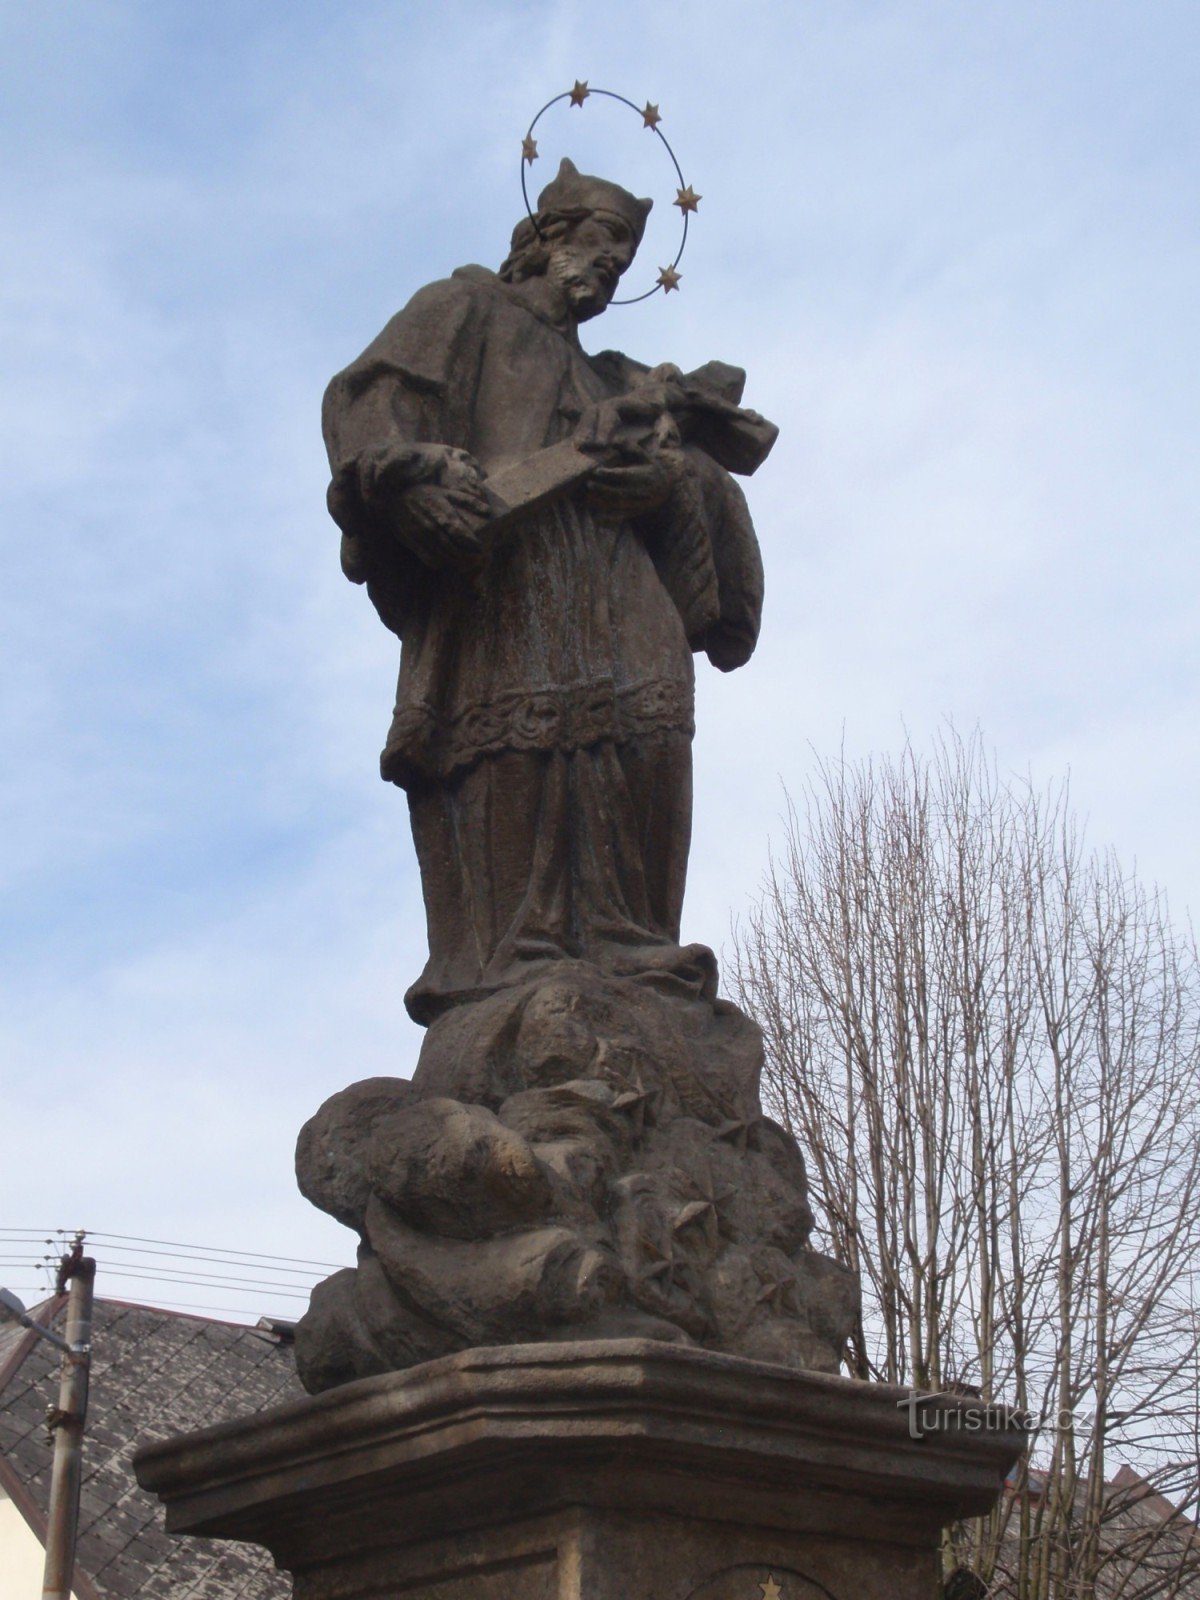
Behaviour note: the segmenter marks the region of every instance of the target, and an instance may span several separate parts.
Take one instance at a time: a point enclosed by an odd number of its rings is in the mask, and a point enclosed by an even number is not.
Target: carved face
[[[547,270],[549,277],[564,290],[577,321],[588,320],[603,311],[612,299],[621,275],[631,263],[636,250],[633,234],[625,221],[613,213],[596,211],[583,218],[553,247]]]

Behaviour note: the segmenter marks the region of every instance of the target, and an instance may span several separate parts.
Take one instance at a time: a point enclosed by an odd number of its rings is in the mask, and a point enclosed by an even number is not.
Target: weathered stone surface
[[[484,1108],[442,1098],[412,1101],[404,1108],[378,1120],[365,1150],[365,1170],[370,1190],[413,1227],[463,1240],[485,1238],[550,1216],[554,1199],[551,1177],[526,1140]]]
[[[296,1169],[299,1186],[305,1197],[349,1227],[360,1228],[363,1222],[366,1204],[371,1192],[365,1150],[377,1124],[410,1099],[411,1083],[403,1079],[379,1077],[357,1082],[330,1097],[300,1131],[296,1154]]]
[[[735,1008],[599,972],[585,963],[560,963],[545,977],[456,1008],[430,1027],[408,1097],[397,1100],[370,1084],[334,1097],[305,1130],[296,1159],[303,1192],[355,1212],[363,1242],[359,1268],[325,1284],[299,1327],[296,1349],[301,1377],[310,1391],[475,1345],[623,1333],[676,1340],[790,1365],[834,1371],[856,1311],[856,1285],[843,1267],[807,1248],[812,1225],[803,1161],[791,1137],[761,1114],[757,1086],[763,1051],[757,1029]]]
[[[170,1530],[262,1542],[295,1578],[296,1600],[391,1600],[397,1593],[428,1600],[761,1600],[777,1584],[779,1600],[930,1600],[941,1526],[988,1509],[1026,1439],[1000,1412],[980,1418],[966,1402],[935,1400],[936,1426],[913,1438],[904,1391],[656,1343],[626,1341],[480,1350],[359,1383],[242,1423],[151,1446],[137,1458],[138,1479],[165,1500]]]
[[[757,539],[734,473],[753,473],[773,447],[776,428],[741,405],[745,374],[715,361],[691,373],[582,351],[577,328],[606,309],[639,244],[650,204],[565,162],[517,231],[498,275],[471,267],[421,291],[328,389],[322,418],[332,474],[328,505],[343,534],[343,564],[402,642],[400,677],[382,773],[406,790],[427,915],[430,959],[405,1001],[428,1031],[411,1088],[376,1079],[336,1094],[302,1131],[296,1158],[301,1191],[360,1235],[359,1266],[321,1286],[297,1335],[298,1370],[311,1392],[478,1344],[627,1333],[834,1371],[856,1315],[856,1290],[846,1271],[812,1251],[804,1163],[791,1138],[763,1117],[758,1088],[763,1053],[757,1029],[718,993],[713,951],[679,939],[691,820],[692,655],[702,651],[723,671],[745,664],[757,639],[763,588]]]
[[[424,1024],[564,960],[583,959],[616,976],[656,975],[697,996],[715,994],[715,962],[705,946],[679,944],[689,838],[695,653],[704,652],[723,671],[744,665],[756,644],[762,600],[762,570],[755,530],[733,473],[752,474],[769,455],[777,429],[741,404],[744,373],[713,361],[687,375],[668,363],[650,369],[613,351],[590,357],[579,344],[578,326],[605,311],[640,242],[649,204],[566,163],[540,196],[537,222],[523,218],[498,273],[471,266],[419,291],[361,356],[329,383],[322,418],[331,471],[328,506],[343,534],[343,566],[403,643],[394,715],[381,763],[384,776],[406,790],[428,917],[430,960],[406,998],[412,1016]]]
[[[757,638],[763,583],[754,528],[731,472],[755,469],[776,431],[741,405],[741,373],[713,364],[691,375],[581,350],[577,325],[606,308],[638,245],[649,204],[564,163],[497,275],[472,267],[422,291],[327,391],[324,421],[344,566],[404,645],[383,775],[406,789],[427,911],[430,959],[405,1001],[428,1031],[412,1085],[377,1078],[335,1094],[303,1129],[296,1154],[301,1191],[360,1234],[358,1264],[319,1285],[295,1338],[299,1373],[315,1400],[142,1451],[138,1479],[165,1500],[172,1530],[261,1542],[294,1577],[299,1600],[929,1600],[941,1525],[990,1506],[1024,1439],[1002,1424],[977,1435],[953,1407],[929,1438],[911,1436],[901,1392],[832,1377],[857,1310],[857,1286],[843,1266],[813,1251],[804,1161],[790,1136],[761,1113],[759,1032],[718,994],[713,952],[679,940],[691,816],[692,653],[728,670],[746,662]]]

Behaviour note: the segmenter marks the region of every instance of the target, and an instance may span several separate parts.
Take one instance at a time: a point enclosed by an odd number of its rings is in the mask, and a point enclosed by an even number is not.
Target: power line
[[[188,1263],[188,1270],[174,1269],[161,1264],[138,1261],[128,1264],[119,1261],[111,1264],[104,1260],[105,1276],[137,1275],[170,1278],[192,1276],[248,1284],[265,1288],[275,1287],[275,1283],[264,1283],[261,1277],[237,1277],[227,1272],[211,1274],[192,1270],[192,1262],[204,1262],[207,1258],[174,1258]],[[310,1286],[314,1280],[312,1276],[289,1273],[286,1281],[278,1284],[279,1288],[294,1288]],[[9,1265],[21,1265],[27,1262],[11,1261]]]
[[[295,1286],[261,1285],[250,1279],[222,1279],[214,1275],[194,1275],[161,1273],[151,1269],[141,1270],[134,1268],[105,1274],[105,1288],[109,1287],[109,1280],[128,1278],[203,1287],[216,1287],[240,1294],[253,1295],[269,1294],[279,1298],[309,1299],[309,1287]]]
[[[198,1316],[230,1317],[249,1322],[262,1313],[263,1304],[280,1306],[280,1320],[294,1320],[301,1312],[282,1309],[282,1301],[307,1302],[322,1271],[338,1271],[343,1264],[88,1230],[0,1228],[0,1250],[11,1252],[0,1257],[0,1267],[20,1271],[19,1294],[31,1301],[44,1301],[53,1294],[53,1278],[61,1254],[81,1231],[101,1258],[104,1297],[149,1310],[159,1309]],[[146,1298],[150,1285],[213,1291],[244,1301],[238,1307],[193,1301],[166,1301]],[[29,1274],[47,1280],[29,1286]]]
[[[89,1230],[84,1230],[89,1241],[122,1241],[126,1244],[162,1246],[168,1250],[204,1254],[211,1258],[235,1258],[248,1263],[252,1261],[309,1266],[327,1270],[337,1270],[345,1263],[334,1263],[306,1258],[293,1258],[273,1253],[240,1251],[222,1247],[201,1245]],[[17,1235],[31,1242],[55,1244],[55,1237],[74,1236],[74,1230],[53,1229],[47,1230],[0,1228],[0,1239],[16,1241]],[[120,1243],[108,1245],[113,1249],[121,1248]]]
[[[150,1301],[135,1293],[124,1293],[118,1288],[115,1292],[98,1298],[98,1302],[120,1303],[149,1311],[180,1311],[192,1313],[201,1318],[206,1314],[225,1314],[245,1319],[272,1316],[271,1304],[278,1296],[266,1295],[267,1308],[263,1309],[262,1301],[252,1306],[231,1307],[226,1305],[213,1305],[206,1302],[183,1302],[155,1299]],[[43,1288],[18,1284],[15,1291],[23,1297],[28,1296],[35,1310],[40,1302],[33,1302],[34,1293],[46,1294]],[[297,1320],[297,1313],[290,1309],[279,1314],[274,1320],[289,1322]],[[53,1295],[46,1295],[45,1299],[54,1299]]]
[[[252,1314],[244,1307],[213,1306],[207,1303],[152,1301],[143,1301],[133,1297],[120,1296],[114,1297],[138,1309],[155,1310],[168,1310],[201,1313],[227,1313],[241,1318]],[[291,1317],[278,1317],[277,1321],[288,1322],[295,1319]],[[258,1312],[259,1316],[268,1316],[270,1312]]]
[[[188,1262],[209,1262],[231,1266],[250,1265],[249,1261],[236,1260],[232,1251],[228,1255],[188,1254],[181,1251],[148,1249],[138,1246],[105,1243],[103,1253],[107,1256],[113,1252],[141,1257],[151,1256]],[[255,1264],[255,1271],[285,1273],[295,1277],[288,1265],[273,1265],[265,1262],[261,1265]],[[333,1267],[333,1263],[314,1263],[314,1265]],[[100,1236],[89,1234],[88,1239],[94,1239]]]
[[[196,1245],[181,1245],[176,1241],[167,1241],[89,1231],[87,1235],[89,1240],[123,1240],[127,1242],[154,1245],[163,1245],[175,1249],[181,1248],[194,1251],[206,1251],[215,1255],[239,1256],[255,1260],[285,1262],[294,1265],[302,1265],[337,1270],[340,1264],[301,1258],[291,1258],[276,1254],[226,1250],[222,1247],[212,1247]]]
[[[301,1273],[289,1268],[201,1255],[188,1255],[167,1251],[143,1251],[136,1248],[104,1245],[102,1251],[106,1277],[131,1272],[137,1269],[166,1276],[177,1275],[185,1270],[193,1272],[206,1265],[230,1268],[248,1267],[253,1269],[255,1277],[236,1279],[227,1271],[217,1274],[201,1273],[206,1277],[222,1277],[235,1281],[259,1284],[266,1288],[278,1283],[280,1287],[311,1286],[319,1275],[314,1273]],[[29,1268],[34,1265],[40,1270],[54,1270],[58,1259],[45,1256],[35,1263],[26,1255],[0,1257],[0,1266]],[[110,1252],[120,1249],[132,1259],[128,1262],[111,1258]],[[172,1272],[166,1262],[176,1262],[181,1265]]]

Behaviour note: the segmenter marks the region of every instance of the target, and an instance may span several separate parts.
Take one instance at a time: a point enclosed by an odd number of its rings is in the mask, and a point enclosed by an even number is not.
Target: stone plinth
[[[612,976],[583,961],[547,961],[540,975],[444,1013],[428,1030],[413,1080],[374,1078],[333,1094],[300,1133],[296,1163],[301,1191],[358,1236],[357,1264],[318,1284],[296,1334],[297,1371],[311,1393],[473,1349],[545,1340],[668,1339],[761,1362],[835,1373],[858,1316],[859,1284],[847,1267],[813,1249],[804,1159],[792,1135],[763,1114],[759,1085],[764,1056],[759,1027],[729,1002]],[[697,974],[716,975],[712,952],[695,945],[688,959]]]
[[[926,1600],[935,1594],[938,1535],[945,1523],[988,1510],[1026,1439],[1019,1429],[964,1402],[938,1402],[923,1411],[924,1437],[912,1438],[904,1391],[651,1341],[603,1341],[472,1350],[398,1373],[358,1381],[299,1404],[147,1447],[136,1458],[137,1478],[165,1502],[170,1532],[256,1541],[294,1576],[297,1600],[595,1600]]]

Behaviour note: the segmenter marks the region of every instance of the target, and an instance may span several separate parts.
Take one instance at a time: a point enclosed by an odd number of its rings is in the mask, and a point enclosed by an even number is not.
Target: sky
[[[0,651],[0,1075],[4,1089],[0,1229],[87,1229],[107,1237],[97,1291],[133,1293],[117,1272],[120,1239],[153,1239],[337,1264],[353,1260],[353,1236],[299,1198],[291,1172],[295,1133],[326,1096],[356,1078],[410,1073],[421,1039],[400,998],[423,963],[424,921],[403,796],[376,772],[394,688],[398,644],[339,570],[318,421],[322,390],[416,289],[468,261],[497,266],[520,215],[519,142],[536,110],[578,79],[657,106],[686,179],[701,196],[675,294],[608,311],[584,342],[690,368],[715,357],[747,368],[746,401],[780,425],[779,445],[748,487],[769,584],[761,648],[742,672],[698,674],[695,829],[684,935],[720,947],[760,878],[786,802],[823,758],[926,746],[946,724],[981,730],[1005,772],[1066,776],[1091,839],[1164,888],[1181,923],[1200,903],[1196,503],[1200,500],[1200,11],[1192,1],[1041,0],[520,3],[77,0],[0,6]],[[646,288],[677,247],[674,170],[634,114],[596,97],[539,122],[534,192],[565,154],[657,201],[629,292]],[[30,1292],[29,1245],[0,1240],[0,1280]],[[148,1282],[147,1297],[229,1307],[214,1291]]]

